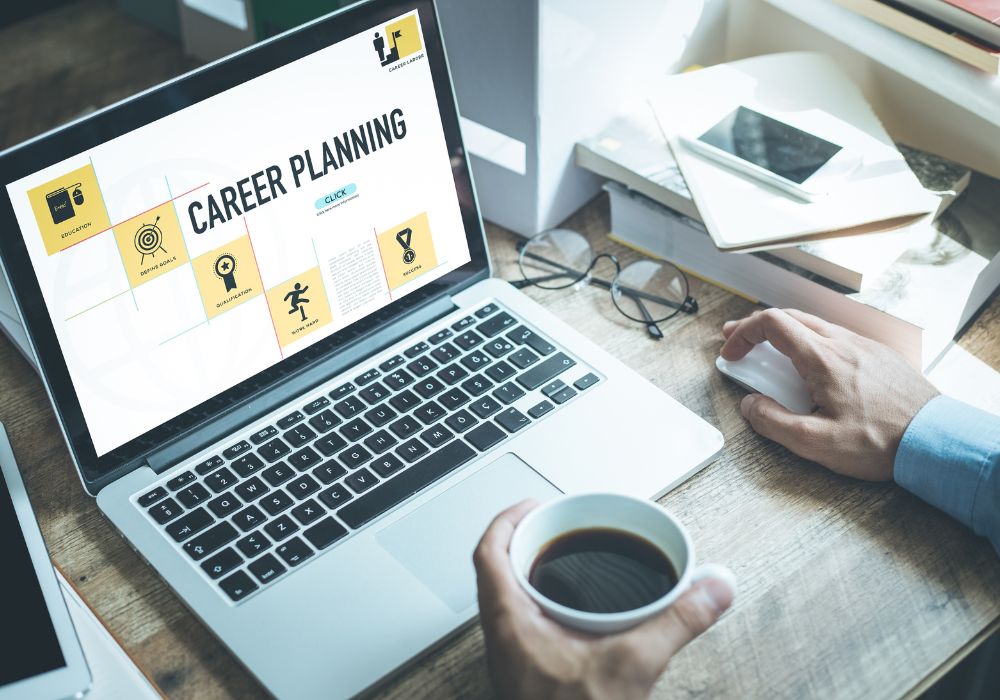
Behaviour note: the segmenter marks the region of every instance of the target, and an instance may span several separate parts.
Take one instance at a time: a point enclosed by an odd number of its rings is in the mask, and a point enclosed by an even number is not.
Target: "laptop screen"
[[[378,24],[10,183],[7,191],[96,454],[103,455],[422,288],[471,260],[466,230],[419,13],[414,10]]]

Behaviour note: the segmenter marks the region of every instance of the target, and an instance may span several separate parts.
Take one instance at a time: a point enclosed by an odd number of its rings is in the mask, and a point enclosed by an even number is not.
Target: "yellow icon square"
[[[416,14],[413,14],[386,26],[386,32],[390,50],[395,47],[398,52],[398,58],[402,58],[422,50],[422,42],[418,27]]]
[[[196,279],[208,319],[213,318],[261,294],[263,290],[251,242],[248,236],[244,236],[199,257],[192,261]]]
[[[134,288],[171,270],[178,268],[189,260],[180,226],[172,202],[168,202],[115,226],[114,233],[130,284]]]
[[[326,294],[320,268],[314,267],[267,291],[267,300],[280,346],[285,347],[330,323],[333,319]]]
[[[61,251],[79,242],[109,229],[111,225],[92,164],[87,165],[26,192],[48,255]]]
[[[377,239],[389,289],[394,289],[416,278],[437,266],[437,260],[426,211],[397,226],[378,234]]]

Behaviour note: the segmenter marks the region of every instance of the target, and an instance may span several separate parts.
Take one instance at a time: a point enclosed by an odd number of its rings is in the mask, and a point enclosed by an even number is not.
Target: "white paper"
[[[246,31],[248,27],[246,7],[243,0],[183,0],[183,3],[187,6],[241,31]]]

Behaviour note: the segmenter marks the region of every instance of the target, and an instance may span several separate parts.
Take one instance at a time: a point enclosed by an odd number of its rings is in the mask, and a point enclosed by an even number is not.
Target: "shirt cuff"
[[[1000,451],[1000,438],[997,417],[941,394],[928,402],[911,421],[902,438],[894,461],[894,479],[897,484],[982,534],[983,527],[976,527],[976,503],[981,485],[991,470],[992,461]]]

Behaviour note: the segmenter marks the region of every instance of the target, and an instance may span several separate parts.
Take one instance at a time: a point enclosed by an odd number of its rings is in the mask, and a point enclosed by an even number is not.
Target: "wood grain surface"
[[[727,445],[719,459],[661,501],[689,527],[702,560],[728,564],[741,585],[735,605],[713,629],[682,651],[673,661],[655,690],[655,698],[838,697],[892,698],[911,694],[970,650],[1000,619],[1000,560],[985,540],[891,484],[867,484],[834,475],[753,434],[737,411],[742,393],[714,370],[722,322],[748,314],[754,307],[747,301],[695,280],[691,287],[702,308],[696,316],[675,318],[662,325],[667,338],[656,343],[614,309],[607,291],[591,288],[555,292],[529,289],[528,294],[722,431]],[[244,698],[264,695],[264,691],[119,536],[82,489],[39,379],[7,340],[0,337],[0,418],[6,425],[53,558],[130,653],[168,696],[180,698]],[[0,31],[0,147],[33,136],[91,107],[100,107],[191,67],[177,44],[121,17],[109,1],[88,0]],[[386,698],[491,697],[480,632],[474,624],[388,680],[374,694]],[[960,346],[1000,371],[1000,300],[994,297],[962,337]],[[635,255],[607,241],[607,200],[600,196],[567,222],[590,237],[596,250],[615,252],[625,263]],[[496,275],[507,280],[517,278],[514,236],[497,227],[487,226]],[[651,454],[669,461],[672,441],[685,439],[668,425],[650,441]]]

